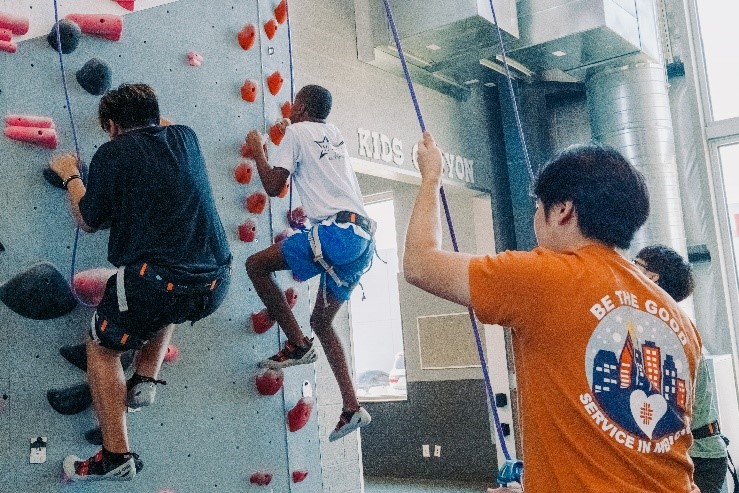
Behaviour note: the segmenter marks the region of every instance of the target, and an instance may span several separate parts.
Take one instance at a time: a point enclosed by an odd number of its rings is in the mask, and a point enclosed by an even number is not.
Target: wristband
[[[68,179],[63,180],[62,185],[65,190],[68,190],[68,185],[72,180],[77,179],[81,179],[80,175],[76,174],[74,174],[67,178]]]

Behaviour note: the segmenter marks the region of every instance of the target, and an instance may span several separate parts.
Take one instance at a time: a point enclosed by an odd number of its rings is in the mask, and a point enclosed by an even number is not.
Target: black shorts
[[[707,458],[691,457],[694,464],[694,481],[702,493],[721,493],[727,474],[728,461],[727,457],[719,458]]]
[[[180,273],[174,273],[169,269],[143,264],[137,264],[125,268],[124,285],[126,310],[122,312],[117,290],[118,272],[108,280],[104,294],[91,322],[91,337],[104,347],[119,351],[141,348],[148,340],[167,325],[183,323],[189,321],[193,323],[211,314],[220,306],[226,295],[230,284],[230,266],[225,266],[208,273],[184,276]]]

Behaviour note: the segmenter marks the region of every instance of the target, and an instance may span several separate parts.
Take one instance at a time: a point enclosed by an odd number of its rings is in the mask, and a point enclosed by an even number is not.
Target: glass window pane
[[[735,2],[715,0],[697,0],[698,13],[701,37],[703,45],[713,119],[718,120],[735,117],[739,117],[739,98],[735,97],[736,88],[739,83],[739,65],[735,49],[739,42],[739,31],[736,23],[739,18],[739,4]]]
[[[732,234],[732,242],[735,265],[739,266],[739,144],[719,146],[719,153],[724,184],[725,194],[729,216],[729,224]]]

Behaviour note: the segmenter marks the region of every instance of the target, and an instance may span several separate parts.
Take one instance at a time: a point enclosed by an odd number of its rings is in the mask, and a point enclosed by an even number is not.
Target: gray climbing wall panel
[[[280,106],[290,98],[287,26],[282,23],[270,42],[261,26],[275,14],[272,0],[182,0],[127,15],[119,43],[84,36],[77,50],[63,58],[81,155],[86,162],[106,139],[96,120],[98,98],[87,93],[77,83],[73,74],[93,56],[104,60],[112,67],[114,87],[123,82],[147,82],[158,92],[163,116],[194,128],[203,149],[218,209],[230,239],[234,260],[233,280],[228,298],[214,315],[192,326],[182,325],[172,340],[182,350],[178,360],[164,365],[161,376],[169,385],[160,387],[156,405],[128,416],[131,447],[143,458],[145,470],[131,483],[64,486],[65,491],[220,492],[255,491],[320,492],[322,483],[316,411],[304,428],[291,434],[286,428],[286,415],[300,397],[304,380],[315,386],[313,367],[286,369],[284,390],[273,396],[259,396],[253,383],[258,361],[277,351],[281,338],[277,325],[261,336],[250,330],[249,314],[263,309],[242,266],[249,255],[270,245],[273,236],[287,227],[288,199],[270,199],[269,207],[257,216],[244,210],[244,198],[262,188],[256,174],[249,185],[238,185],[232,174],[241,160],[239,149],[249,128],[267,129],[280,115]],[[53,412],[46,399],[47,389],[71,386],[84,380],[84,374],[64,360],[57,351],[61,346],[81,343],[93,310],[80,306],[67,316],[45,321],[24,319],[0,304],[0,492],[59,492],[62,458],[71,452],[86,457],[98,449],[84,440],[84,433],[96,426],[91,410],[67,417]],[[49,261],[68,277],[75,234],[64,192],[48,185],[41,176],[52,152],[0,136],[0,240],[7,250],[0,253],[0,283],[39,261]],[[0,113],[53,116],[60,142],[57,152],[74,150],[57,55],[42,37],[21,42],[17,54],[0,54]],[[76,270],[110,266],[107,262],[107,232],[80,235]],[[299,297],[295,311],[302,326],[308,330],[308,290],[285,273],[277,276],[282,289],[296,287]],[[43,464],[29,464],[29,438],[48,436],[48,461]],[[257,26],[258,40],[248,52],[241,49],[236,40],[236,33],[248,22]],[[236,227],[250,217],[257,224],[257,241],[250,243],[239,242]],[[260,83],[256,103],[243,102],[239,90],[247,78]],[[276,97],[268,93],[264,78],[278,69],[286,80]],[[248,483],[254,471],[269,471],[274,475],[268,489]],[[193,50],[205,58],[201,67],[190,67],[185,56]],[[291,483],[291,471],[307,468],[309,475],[302,483]]]

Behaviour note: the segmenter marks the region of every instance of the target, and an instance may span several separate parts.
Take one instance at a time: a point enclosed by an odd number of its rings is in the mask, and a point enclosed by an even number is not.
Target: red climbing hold
[[[16,53],[17,49],[17,45],[14,42],[10,41],[4,41],[0,40],[0,51],[3,51],[9,53]]]
[[[0,41],[11,41],[13,34],[11,30],[4,28],[0,28]]]
[[[238,236],[241,242],[251,242],[255,240],[256,234],[256,226],[253,220],[249,219],[243,223],[238,226]]]
[[[284,292],[289,308],[293,309],[297,303],[298,297],[297,291],[293,288],[289,288]]]
[[[135,0],[113,0],[126,10],[133,11],[135,7]]]
[[[240,153],[242,157],[253,159],[255,157],[250,146],[247,144],[246,139],[242,144],[240,149]]]
[[[256,192],[251,195],[247,197],[245,202],[245,206],[248,211],[253,214],[260,214],[264,211],[267,201],[267,197],[265,193],[261,192]]]
[[[189,65],[191,66],[198,67],[202,65],[203,60],[203,56],[198,53],[194,51],[191,51],[187,53],[187,60]]]
[[[173,362],[180,358],[180,351],[178,347],[173,344],[169,344],[163,360],[165,362]]]
[[[85,305],[92,306],[97,306],[100,302],[103,296],[109,278],[116,273],[116,269],[104,268],[97,268],[79,272],[74,275],[72,284],[74,289],[74,292]]]
[[[85,34],[92,35],[106,39],[110,41],[118,41],[121,37],[123,26],[123,17],[110,14],[71,14],[66,16],[67,19],[78,24],[81,30]]]
[[[11,114],[6,116],[4,120],[7,126],[31,127],[40,128],[55,128],[54,120],[50,117]]]
[[[307,217],[302,207],[300,206],[287,212],[287,219],[290,226],[294,229],[302,229],[307,221]]]
[[[249,50],[253,45],[255,41],[256,37],[256,27],[252,24],[247,24],[238,32],[237,38],[238,42],[242,49]]]
[[[303,428],[309,420],[314,406],[314,401],[312,397],[302,397],[288,413],[288,427],[290,432],[295,432]]]
[[[243,161],[235,168],[234,173],[234,177],[237,182],[241,184],[250,184],[253,174],[253,168],[249,162]]]
[[[241,88],[241,98],[245,101],[251,103],[255,102],[257,95],[258,88],[257,83],[255,80],[250,79],[245,81]]]
[[[274,13],[276,21],[280,24],[283,24],[287,19],[287,4],[286,0],[282,0],[274,9]]]
[[[262,395],[274,395],[282,388],[284,380],[284,372],[280,369],[267,369],[257,374],[255,379],[258,392]]]
[[[278,26],[278,22],[274,19],[269,19],[264,25],[264,30],[266,35],[269,40],[273,39],[276,33]]]
[[[41,128],[31,127],[9,126],[4,129],[4,133],[8,138],[41,146],[50,149],[56,149],[58,142],[56,132],[54,128]]]
[[[252,327],[255,333],[260,334],[267,332],[275,323],[268,313],[266,307],[265,309],[251,314],[251,319]]]
[[[286,181],[283,185],[278,194],[278,198],[282,198],[286,197],[289,191],[289,187],[290,187],[289,181]]]
[[[308,475],[308,470],[306,469],[299,469],[301,470],[296,470],[292,472],[292,479],[293,483],[298,483],[303,481]]]
[[[29,29],[29,21],[27,17],[15,16],[4,12],[0,12],[0,29],[8,29],[15,35],[24,35],[28,33]]]
[[[290,101],[286,101],[281,107],[281,113],[283,118],[290,118],[292,109],[292,104]]]
[[[281,88],[283,83],[283,79],[279,71],[276,71],[267,77],[267,84],[270,92],[274,97],[278,94]]]
[[[269,131],[270,139],[274,144],[279,146],[285,134],[284,127],[278,123],[276,123],[270,127]]]
[[[265,486],[271,483],[272,478],[272,474],[268,472],[264,471],[259,471],[253,473],[250,478],[250,483],[255,484],[262,486]]]
[[[292,235],[295,232],[290,228],[286,228],[288,229],[283,230],[274,237],[274,243],[278,243],[282,241]]]

